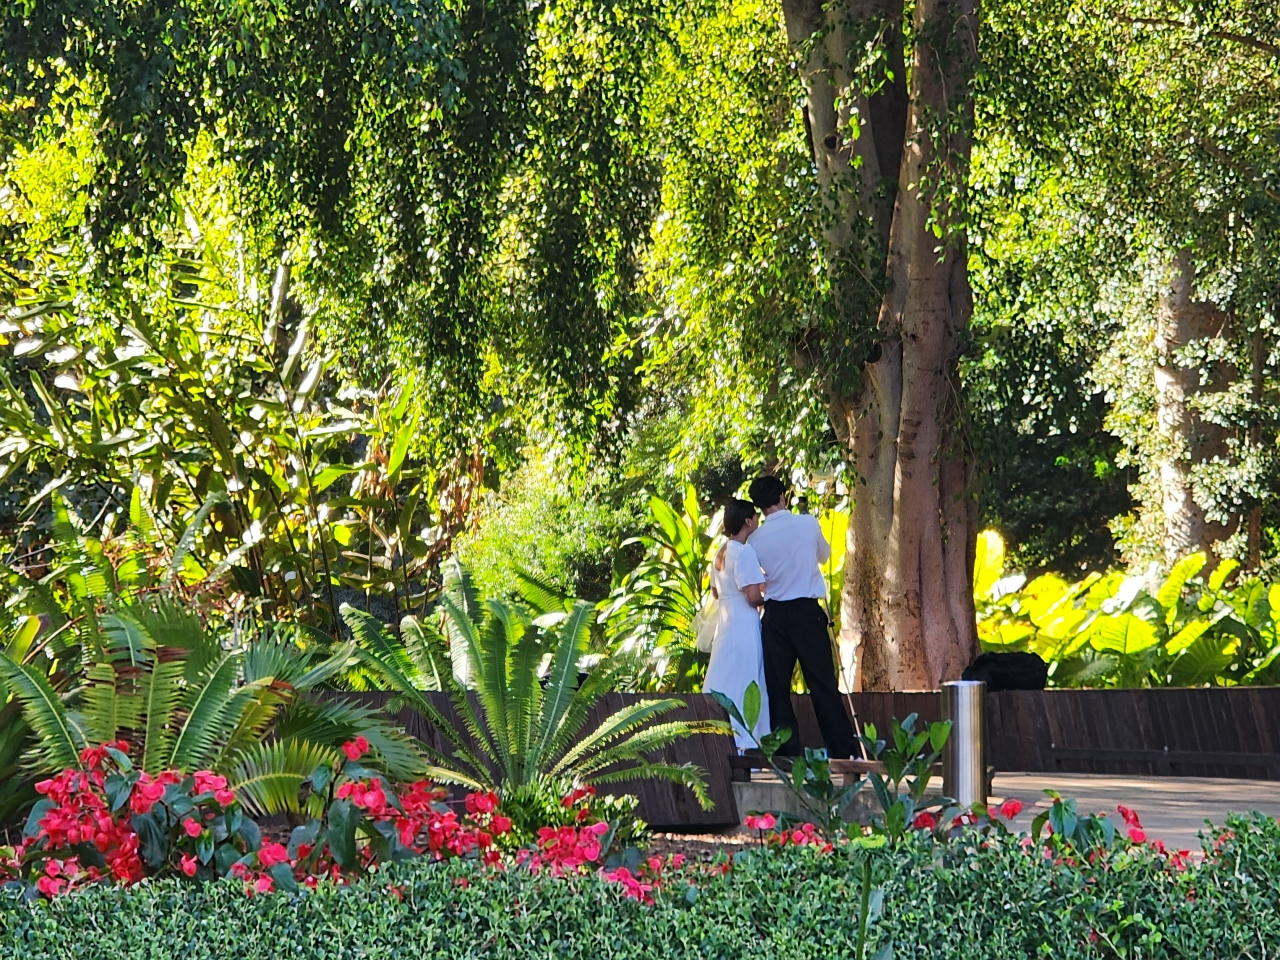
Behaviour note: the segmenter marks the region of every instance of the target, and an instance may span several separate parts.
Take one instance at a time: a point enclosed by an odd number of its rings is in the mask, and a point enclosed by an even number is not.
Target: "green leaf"
[[[330,804],[327,817],[327,833],[330,850],[336,863],[344,869],[352,869],[358,864],[358,854],[355,839],[356,830],[361,818],[361,812],[347,800],[335,800]]]
[[[1208,557],[1202,551],[1183,558],[1176,563],[1168,576],[1157,592],[1156,599],[1167,613],[1168,623],[1172,625],[1176,609],[1186,583],[1203,569]]]
[[[1217,566],[1209,578],[1208,585],[1211,591],[1217,592],[1221,590],[1227,578],[1236,570],[1240,567],[1239,561],[1232,559],[1225,559]]]
[[[744,693],[743,710],[743,718],[745,722],[745,729],[750,732],[755,730],[760,715],[761,705],[761,693],[757,682],[753,680],[748,685]]]
[[[1114,651],[1124,656],[1130,656],[1155,645],[1158,641],[1157,631],[1153,625],[1130,613],[1125,613],[1118,616],[1105,615],[1098,618],[1094,622],[1090,638],[1090,643],[1094,649],[1101,651]]]
[[[387,464],[387,473],[391,482],[395,483],[398,479],[400,470],[417,426],[417,417],[416,413],[405,420],[396,434],[392,449]]]

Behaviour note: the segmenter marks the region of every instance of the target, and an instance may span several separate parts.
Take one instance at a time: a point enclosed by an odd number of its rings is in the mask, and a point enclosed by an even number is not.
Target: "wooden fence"
[[[988,695],[988,760],[1000,771],[1095,773],[1099,774],[1210,777],[1280,780],[1280,687],[1240,687],[1230,688],[1011,691]],[[915,711],[924,720],[940,719],[940,704],[937,692],[914,693],[867,693],[850,695],[846,704],[862,723],[872,722],[883,731],[890,717],[902,718]],[[803,745],[818,745],[822,742],[808,697],[793,697]]]
[[[988,761],[1000,772],[1072,772],[1123,775],[1170,775],[1280,780],[1280,687],[1262,688],[1024,691],[993,694],[988,697]],[[662,780],[617,785],[617,792],[635,793],[640,799],[639,815],[656,829],[712,829],[739,823],[728,758],[735,745],[729,736],[702,735],[677,742],[654,755],[654,759],[694,764],[706,770],[714,809],[704,812],[687,789]],[[852,694],[845,704],[861,725],[869,723],[886,732],[890,718],[916,713],[925,721],[941,718],[938,692]],[[723,710],[707,695],[680,695],[687,708],[667,716],[672,719],[725,719]],[[793,695],[801,745],[820,746],[822,741],[808,696]],[[397,718],[410,734],[441,750],[446,746],[438,732],[415,712],[405,709]],[[610,693],[593,710],[583,730],[589,730],[610,713],[647,695]],[[382,705],[390,698],[386,693],[347,694],[368,705]],[[431,693],[432,702],[451,720],[457,720],[445,694]]]

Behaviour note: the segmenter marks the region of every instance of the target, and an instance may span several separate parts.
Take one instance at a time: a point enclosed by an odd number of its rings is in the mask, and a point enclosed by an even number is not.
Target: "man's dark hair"
[[[756,512],[756,507],[750,502],[736,498],[728,501],[724,510],[723,526],[726,533],[730,536],[736,536],[742,529],[745,524]]]
[[[749,498],[762,512],[778,505],[786,491],[786,487],[782,480],[773,476],[761,476],[752,481],[749,488]]]

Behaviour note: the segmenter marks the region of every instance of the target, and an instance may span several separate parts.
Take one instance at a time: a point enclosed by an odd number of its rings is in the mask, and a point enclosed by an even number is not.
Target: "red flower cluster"
[[[194,794],[198,797],[207,794],[211,794],[216,802],[225,808],[235,801],[235,793],[228,788],[226,778],[208,771],[199,771],[194,774]]]
[[[368,740],[362,735],[342,745],[342,750],[349,761],[357,761],[370,750],[370,746]]]
[[[1129,838],[1134,844],[1143,844],[1146,840],[1146,835],[1141,825],[1137,812],[1123,805],[1118,805],[1117,809],[1125,821]]]
[[[1023,803],[1019,800],[1015,798],[1005,800],[999,807],[998,810],[1000,816],[1005,819],[1011,820],[1017,817],[1023,809]]]
[[[766,834],[764,840],[767,845],[780,848],[788,846],[811,846],[824,853],[829,852],[833,849],[833,845],[822,837],[818,832],[814,824],[806,822],[793,829],[785,829]]]
[[[537,851],[522,850],[518,856],[518,862],[528,864],[533,871],[548,866],[553,876],[559,877],[567,873],[581,872],[590,865],[598,862],[602,853],[601,838],[609,831],[609,823],[598,822],[580,828],[572,826],[539,828],[537,840]]]
[[[138,856],[139,840],[124,816],[112,817],[104,795],[105,775],[101,765],[108,755],[106,746],[82,751],[81,759],[90,769],[64,771],[55,777],[37,783],[34,788],[53,805],[39,818],[35,835],[26,839],[18,853],[19,858],[29,851],[52,855],[82,843],[92,843],[106,864],[105,868],[82,864],[78,855],[62,858],[50,856],[37,883],[39,890],[49,897],[79,885],[109,878],[127,885],[141,879],[145,872]],[[114,749],[128,746],[121,742],[109,745]]]

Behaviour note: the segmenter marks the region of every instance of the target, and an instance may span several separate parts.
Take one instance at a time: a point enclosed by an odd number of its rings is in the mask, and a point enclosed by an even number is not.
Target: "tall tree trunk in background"
[[[856,648],[858,690],[929,689],[958,676],[977,651],[972,572],[977,517],[971,461],[962,441],[958,373],[959,338],[972,310],[965,246],[956,206],[968,165],[972,108],[968,82],[977,59],[974,0],[920,0],[915,4],[910,73],[904,67],[903,2],[890,0],[783,0],[789,39],[801,57],[810,139],[826,210],[825,240],[833,263],[853,261],[886,279],[876,316],[844,316],[851,332],[870,323],[878,340],[854,386],[833,380],[828,400],[832,423],[847,448],[854,479],[841,608],[841,645]],[[876,36],[884,46],[884,83],[867,95],[862,61]]]
[[[1226,389],[1232,376],[1218,364],[1211,370],[1208,383],[1202,383],[1202,364],[1181,362],[1176,354],[1197,343],[1221,336],[1228,317],[1211,303],[1193,300],[1195,270],[1190,251],[1184,248],[1172,257],[1159,297],[1154,344],[1157,354],[1155,377],[1157,430],[1159,437],[1158,463],[1163,516],[1163,547],[1167,564],[1191,553],[1204,550],[1213,559],[1213,546],[1233,533],[1239,522],[1238,517],[1229,524],[1208,521],[1194,494],[1193,468],[1197,465],[1228,454],[1226,429],[1201,417],[1195,408],[1196,397]]]

